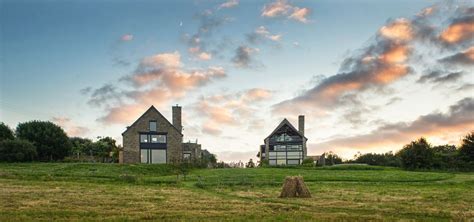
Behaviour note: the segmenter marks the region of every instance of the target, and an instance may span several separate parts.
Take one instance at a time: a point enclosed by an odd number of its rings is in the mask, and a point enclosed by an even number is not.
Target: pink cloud
[[[123,41],[129,41],[133,40],[134,36],[131,34],[126,34],[124,35],[120,38],[122,42]]]
[[[297,7],[290,4],[285,0],[276,0],[275,2],[268,4],[264,5],[263,9],[262,10],[261,16],[266,17],[287,17],[288,19],[292,19],[303,23],[307,23],[309,21],[307,17],[310,13],[310,9]]]

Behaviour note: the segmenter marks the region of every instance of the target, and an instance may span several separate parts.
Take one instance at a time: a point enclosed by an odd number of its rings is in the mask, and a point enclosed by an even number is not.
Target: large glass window
[[[148,143],[149,142],[148,137],[148,135],[146,134],[140,134],[140,142],[143,143]]]
[[[297,165],[301,162],[299,160],[287,160],[288,165]]]
[[[140,155],[141,163],[148,163],[148,150],[146,149],[141,149]]]
[[[166,135],[150,135],[151,137],[151,143],[166,143]]]
[[[156,164],[162,164],[166,163],[166,150],[160,150],[152,149],[151,152],[151,163]]]
[[[157,122],[155,121],[150,121],[149,124],[149,130],[155,132],[157,131]]]

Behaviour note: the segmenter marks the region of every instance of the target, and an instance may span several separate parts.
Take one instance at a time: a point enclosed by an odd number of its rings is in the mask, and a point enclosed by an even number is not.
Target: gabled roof
[[[269,138],[274,134],[282,127],[285,125],[289,126],[292,129],[298,133],[298,135],[302,136],[303,139],[304,137],[307,141],[307,138],[298,130],[285,118],[285,119],[282,120],[282,121],[269,136],[266,137],[265,140]]]
[[[166,120],[166,122],[172,126],[176,131],[182,135],[183,135],[182,132],[179,131],[172,123],[168,121],[168,119],[163,116],[153,105],[143,113],[132,125],[128,126],[126,130],[121,134],[123,135],[125,133],[139,121],[137,120],[139,120],[147,113],[151,111],[154,111],[158,113],[162,118]]]

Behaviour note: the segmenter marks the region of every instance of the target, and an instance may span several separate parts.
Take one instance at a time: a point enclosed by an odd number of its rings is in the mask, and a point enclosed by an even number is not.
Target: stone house
[[[196,142],[187,141],[189,142],[183,143],[183,160],[190,161],[196,160],[200,159],[202,155],[201,144],[198,144],[196,140]]]
[[[304,126],[305,120],[303,115],[298,116],[298,130],[285,118],[275,129],[269,136],[264,139],[264,144],[260,146],[259,154],[258,155],[260,158],[260,162],[268,160],[269,165],[300,165],[307,156],[307,148],[306,144],[308,139],[304,135]]]
[[[183,147],[183,140],[181,116],[181,107],[176,105],[172,107],[172,123],[167,120],[153,105],[147,110],[132,124],[122,133],[123,141],[123,150],[119,158],[119,163],[178,163],[182,161],[184,156]],[[197,144],[188,149],[190,150],[199,148],[200,152],[200,144]]]

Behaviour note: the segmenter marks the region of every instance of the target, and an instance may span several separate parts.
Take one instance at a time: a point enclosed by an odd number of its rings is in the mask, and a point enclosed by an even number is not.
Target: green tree
[[[472,132],[468,134],[462,139],[462,143],[459,150],[459,154],[461,159],[467,162],[474,162],[474,131],[472,131]]]
[[[35,160],[37,156],[37,152],[35,147],[31,142],[24,140],[14,139],[16,140],[6,140],[0,141],[0,161],[13,162],[22,162],[33,161]]]
[[[402,150],[397,153],[401,160],[402,167],[406,169],[427,169],[432,168],[434,159],[434,153],[430,145],[425,138],[420,138],[419,140],[413,141],[409,144],[405,145]]]
[[[46,161],[61,160],[69,154],[71,148],[71,144],[67,135],[62,128],[49,121],[31,121],[29,122],[21,123],[17,126],[16,130],[16,134],[18,138],[30,141],[37,148],[38,158],[42,161]]]
[[[75,156],[79,158],[80,156],[87,155],[89,154],[92,148],[92,142],[90,139],[77,137],[73,137],[69,139],[72,145],[71,151],[71,155]]]
[[[0,122],[0,141],[7,140],[13,140],[14,138],[14,134],[12,130],[5,124],[2,122]]]
[[[445,145],[434,146],[432,149],[434,154],[433,167],[433,168],[440,169],[456,169],[458,164],[458,151],[456,148],[456,146],[447,144]]]
[[[102,162],[114,161],[115,162],[117,160],[119,151],[116,142],[113,138],[109,137],[103,137],[105,138],[100,138],[98,141],[93,143],[92,146],[92,155],[96,156],[100,158]]]

